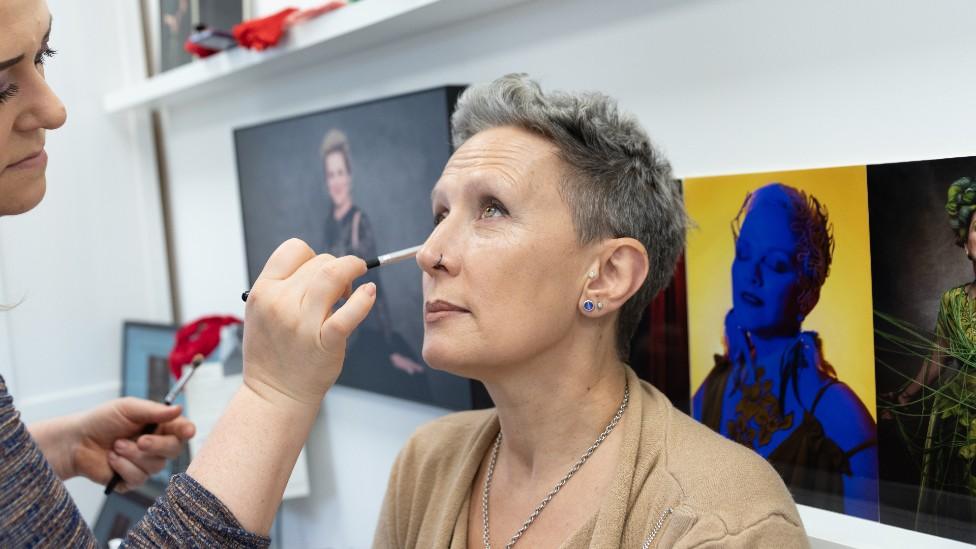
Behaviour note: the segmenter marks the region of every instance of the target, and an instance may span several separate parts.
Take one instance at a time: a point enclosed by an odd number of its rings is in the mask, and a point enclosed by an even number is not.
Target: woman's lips
[[[463,314],[469,314],[470,311],[446,301],[440,300],[425,303],[425,322],[434,322],[452,316]]]
[[[44,166],[47,161],[47,155],[45,150],[42,148],[39,152],[6,167],[6,169],[32,169]]]
[[[740,298],[746,303],[750,305],[759,307],[763,305],[763,300],[757,296],[748,292],[740,292]]]

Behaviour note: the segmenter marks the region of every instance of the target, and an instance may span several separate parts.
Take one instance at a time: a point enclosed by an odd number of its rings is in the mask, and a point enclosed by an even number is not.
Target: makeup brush
[[[414,258],[423,245],[416,246],[366,259],[367,270],[385,265],[394,264],[409,259]],[[250,289],[242,293],[242,301],[246,302],[248,298]]]
[[[194,356],[189,369],[185,369],[180,378],[166,396],[163,402],[167,406],[171,406],[176,399],[182,392],[186,384],[205,358],[201,353]],[[120,475],[116,472],[104,490],[104,494],[108,495],[113,492],[117,485],[122,479]],[[140,436],[154,433],[159,425],[155,423],[151,423],[145,425],[139,435]]]

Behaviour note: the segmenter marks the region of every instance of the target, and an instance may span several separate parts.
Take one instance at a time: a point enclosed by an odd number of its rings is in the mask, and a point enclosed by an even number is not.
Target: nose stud
[[[587,275],[590,280],[595,279],[596,275],[597,274],[593,271],[589,271]]]

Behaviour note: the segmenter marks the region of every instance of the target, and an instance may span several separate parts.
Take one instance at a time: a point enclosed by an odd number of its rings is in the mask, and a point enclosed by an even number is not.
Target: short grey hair
[[[679,182],[673,179],[671,166],[633,117],[619,111],[615,100],[601,93],[543,92],[538,83],[521,74],[511,74],[489,83],[469,87],[459,98],[452,119],[453,140],[456,148],[480,131],[503,126],[522,128],[546,138],[558,148],[561,159],[568,164],[569,174],[559,191],[569,207],[580,244],[585,245],[602,238],[630,237],[642,242],[649,255],[650,263],[648,276],[639,290],[622,306],[617,325],[617,351],[623,361],[629,357],[631,340],[647,305],[670,281],[677,261],[684,248],[688,223]]]

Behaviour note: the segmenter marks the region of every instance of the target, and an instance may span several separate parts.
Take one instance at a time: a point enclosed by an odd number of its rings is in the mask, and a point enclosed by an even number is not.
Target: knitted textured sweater
[[[776,471],[757,454],[720,436],[674,408],[666,397],[627,369],[632,395],[622,426],[624,434],[616,472],[596,514],[570,534],[562,545],[563,549],[667,547],[682,548],[807,548],[809,544],[794,502]],[[455,413],[421,427],[406,444],[394,464],[373,545],[374,549],[401,548],[465,548],[472,483],[500,428],[495,410]]]
[[[96,542],[63,484],[57,477],[23,424],[3,381],[0,376],[0,548],[36,547],[95,548]],[[131,530],[125,540],[125,545],[131,547],[213,547],[246,548],[267,547],[271,540],[245,531],[228,509],[212,494],[187,475],[176,475],[171,481],[166,491],[155,503],[141,522]]]

